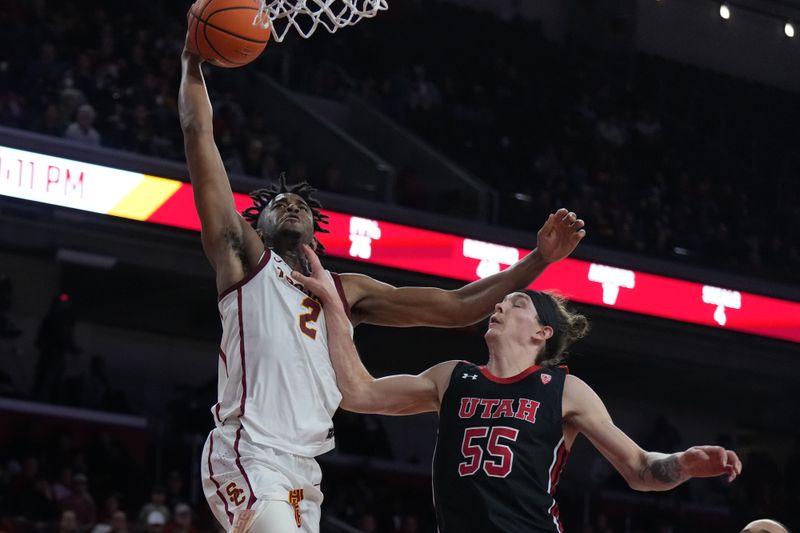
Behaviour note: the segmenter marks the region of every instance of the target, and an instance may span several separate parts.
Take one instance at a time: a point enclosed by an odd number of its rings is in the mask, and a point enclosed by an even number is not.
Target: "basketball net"
[[[320,25],[332,34],[340,28],[354,25],[362,19],[374,17],[380,11],[388,10],[387,0],[261,0],[261,8],[254,21],[254,25],[260,25],[264,27],[271,26],[271,39],[281,43],[292,27],[303,38],[309,38]]]

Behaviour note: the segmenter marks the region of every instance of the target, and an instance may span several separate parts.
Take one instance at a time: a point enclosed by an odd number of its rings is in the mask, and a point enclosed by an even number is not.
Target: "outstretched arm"
[[[508,269],[455,290],[446,290],[429,287],[409,287],[397,288],[362,275],[348,274],[341,277],[352,311],[354,321],[389,326],[421,326],[454,327],[465,326],[480,321],[488,315],[496,303],[509,293],[527,287],[544,271],[547,266],[568,256],[585,236],[584,222],[565,209],[560,209],[550,216],[537,234],[537,248]]]
[[[441,383],[446,384],[456,362],[442,363],[418,375],[397,375],[376,379],[366,369],[360,359],[350,334],[350,324],[332,280],[322,267],[315,253],[308,246],[303,245],[311,267],[311,276],[305,276],[298,272],[293,272],[292,276],[322,300],[328,337],[328,348],[342,398],[341,407],[352,412],[392,415],[406,415],[439,410]]]
[[[240,280],[255,266],[264,250],[263,244],[256,233],[237,212],[228,178],[213,137],[212,110],[201,68],[202,59],[185,49],[182,55],[182,74],[178,100],[181,125],[183,132],[186,157],[193,189],[196,208],[202,224],[202,239],[204,250],[217,275],[217,290],[221,292]]]
[[[644,451],[622,431],[616,427],[602,401],[588,385],[578,378],[568,374],[563,395],[563,412],[566,431],[573,439],[577,432],[584,434],[626,480],[632,489],[642,491],[662,491],[669,490],[694,477],[714,477],[727,474],[729,481],[733,481],[741,471],[741,463],[734,452],[717,446],[696,446],[681,452],[667,454]]]

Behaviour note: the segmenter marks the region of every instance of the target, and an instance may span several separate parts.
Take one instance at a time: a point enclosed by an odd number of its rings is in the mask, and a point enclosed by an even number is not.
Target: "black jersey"
[[[460,362],[455,367],[443,398],[439,416],[438,434],[433,463],[433,487],[439,533],[563,533],[554,492],[567,457],[562,426],[562,393],[567,372],[565,368],[533,367],[511,378],[498,378],[490,374],[486,369],[467,362]]]

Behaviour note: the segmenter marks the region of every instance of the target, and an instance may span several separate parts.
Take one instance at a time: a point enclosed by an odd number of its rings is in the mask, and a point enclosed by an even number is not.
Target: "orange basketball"
[[[261,6],[261,0],[197,0],[192,6],[189,12],[189,44],[204,59],[217,66],[231,68],[246,65],[258,57],[264,49],[270,37],[270,28],[254,23]]]

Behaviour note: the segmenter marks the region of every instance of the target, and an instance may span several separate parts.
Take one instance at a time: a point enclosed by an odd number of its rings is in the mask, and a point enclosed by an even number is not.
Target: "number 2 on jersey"
[[[313,323],[317,321],[322,309],[321,304],[315,300],[307,296],[301,303],[302,306],[308,309],[308,312],[304,313],[299,316],[299,328],[304,334],[313,340],[315,340],[317,334],[317,330],[309,326],[309,323]]]
[[[517,429],[503,426],[489,427],[483,426],[466,428],[464,433],[461,451],[466,460],[458,465],[458,470],[461,477],[473,475],[482,467],[487,476],[505,478],[510,473],[513,465],[514,452],[508,445],[499,443],[501,438],[511,442],[515,442],[519,433]],[[490,457],[482,461],[484,450],[480,441],[488,436],[486,450]]]

